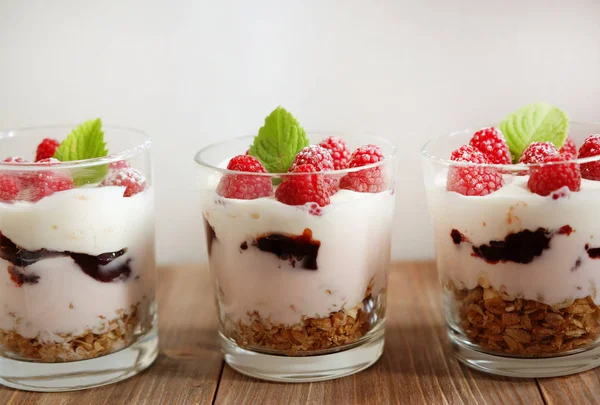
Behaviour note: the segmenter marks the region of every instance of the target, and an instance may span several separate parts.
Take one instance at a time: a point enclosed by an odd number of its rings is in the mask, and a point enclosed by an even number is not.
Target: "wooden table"
[[[160,269],[159,289],[161,352],[155,364],[143,374],[117,384],[81,392],[50,394],[22,392],[0,387],[0,405],[39,405],[198,404],[424,404],[576,404],[600,403],[600,369],[564,378],[519,380],[486,375],[461,366],[453,357],[445,333],[438,285],[434,265],[429,262],[416,263],[396,263],[391,271],[385,354],[373,367],[356,375],[328,382],[293,384],[263,382],[243,376],[224,365],[217,342],[215,310],[206,265],[186,266]]]

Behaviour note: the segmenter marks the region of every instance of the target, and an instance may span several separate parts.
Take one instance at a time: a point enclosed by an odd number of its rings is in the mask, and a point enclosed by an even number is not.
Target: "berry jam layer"
[[[207,191],[203,207],[208,233],[210,267],[218,287],[218,302],[221,320],[247,326],[256,321],[256,314],[273,324],[292,327],[307,319],[329,318],[332,314],[351,310],[363,304],[367,288],[375,298],[385,290],[386,274],[389,264],[391,233],[394,199],[391,191],[376,193],[361,193],[348,190],[340,190],[331,197],[331,203],[320,209],[319,215],[312,214],[309,206],[291,206],[283,204],[272,197],[245,200],[225,199]]]
[[[440,279],[444,283],[450,282],[459,289],[471,290],[477,287],[481,278],[485,278],[493,289],[506,291],[510,295],[552,306],[570,305],[574,300],[589,297],[597,303],[600,298],[596,296],[596,286],[600,284],[599,262],[595,251],[600,245],[600,221],[595,213],[600,199],[600,182],[582,179],[580,192],[561,191],[564,195],[555,199],[552,195],[540,196],[527,189],[528,176],[515,176],[500,189],[486,196],[466,196],[446,191],[446,178],[443,172],[435,185],[428,190],[428,194],[436,247],[436,257]]]
[[[153,211],[152,190],[144,191],[127,198],[123,197],[125,187],[107,186],[99,188],[85,187],[63,191],[44,198],[34,203],[21,201],[0,205],[0,230],[2,237],[0,260],[0,330],[4,347],[13,352],[16,345],[25,351],[16,354],[35,360],[54,361],[91,357],[107,353],[104,336],[116,324],[147,323],[151,317],[150,311],[155,295]],[[90,344],[96,347],[95,355],[71,356],[69,350],[77,351],[78,340],[86,350]],[[67,351],[52,357],[41,352],[31,354],[28,347],[48,348],[47,352],[56,352],[58,347],[68,347]],[[128,325],[122,332],[132,328]]]

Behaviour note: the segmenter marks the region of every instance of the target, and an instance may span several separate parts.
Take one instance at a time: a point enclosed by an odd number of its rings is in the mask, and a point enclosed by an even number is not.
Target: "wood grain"
[[[108,405],[205,404],[211,404],[217,387],[222,367],[222,359],[215,334],[216,322],[212,291],[208,279],[206,266],[181,266],[170,269],[160,269],[158,283],[160,354],[154,365],[143,373],[135,377],[119,383],[85,391],[51,394],[20,392],[5,388],[0,388],[0,405]]]
[[[159,271],[159,319],[161,350],[157,362],[144,373],[121,383],[81,392],[48,394],[22,392],[0,387],[0,405],[101,405],[210,404],[302,404],[450,404],[600,404],[600,371],[594,370],[576,376],[538,380],[520,380],[489,376],[461,366],[453,357],[445,333],[439,287],[433,262],[395,264],[390,274],[386,336],[386,347],[383,357],[371,368],[361,373],[333,381],[308,384],[284,384],[265,382],[246,377],[223,365],[217,342],[215,311],[206,265],[165,267]]]
[[[296,385],[263,382],[243,376],[228,367],[224,371],[217,394],[215,404],[372,404],[544,404],[535,380],[520,380],[489,376],[463,367],[454,359],[446,339],[441,307],[440,294],[434,265],[428,262],[396,264],[391,272],[389,281],[388,314],[386,333],[386,348],[382,359],[371,368],[357,375],[329,382]]]

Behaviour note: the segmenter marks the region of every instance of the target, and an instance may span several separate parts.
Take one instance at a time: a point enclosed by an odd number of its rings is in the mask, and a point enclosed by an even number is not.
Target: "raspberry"
[[[50,158],[54,156],[56,150],[60,144],[60,142],[54,139],[46,138],[39,144],[37,148],[35,161],[37,162],[43,159]]]
[[[384,174],[381,167],[376,167],[348,173],[340,181],[340,188],[359,192],[376,193],[386,190],[387,187]],[[364,145],[355,150],[352,154],[349,163],[349,168],[361,167],[369,164],[376,163],[384,159],[384,157],[379,147],[375,145]]]
[[[349,147],[343,140],[339,138],[334,136],[330,136],[321,142],[319,145],[329,151],[333,160],[334,170],[340,170],[348,168],[351,151]]]
[[[272,195],[273,191],[270,178],[266,176],[260,176],[248,174],[242,174],[238,175],[226,174],[221,179],[217,187],[217,194],[223,197],[228,198],[248,200],[255,199]],[[227,170],[257,173],[266,173],[265,169],[257,158],[247,155],[238,155],[231,159],[227,166]]]
[[[126,187],[122,197],[130,197],[143,191],[146,187],[146,178],[137,170],[129,167],[121,169],[110,171],[100,185],[103,186],[115,186]]]
[[[483,196],[491,193],[502,187],[503,183],[502,177],[496,169],[488,167],[472,166],[451,166],[448,171],[447,186],[447,191],[453,191],[466,196]],[[485,164],[489,162],[485,155],[480,151],[474,147],[469,145],[465,145],[453,151],[451,157],[452,161],[473,163],[476,164]]]
[[[551,156],[555,156],[559,153],[554,144],[550,142],[532,142],[523,153],[518,163],[529,164],[538,164],[543,163],[546,158]]]
[[[275,194],[277,199],[281,202],[288,205],[303,205],[309,203],[315,203],[322,207],[330,204],[328,189],[329,186],[325,183],[322,175],[314,174],[309,174],[305,175],[298,175],[288,176],[278,187]],[[312,173],[317,172],[317,168],[309,164],[297,165],[292,173]],[[321,211],[310,209],[315,215]]]
[[[18,195],[19,191],[18,183],[16,178],[10,174],[0,173],[0,202],[10,202],[16,200]]]
[[[228,170],[248,172],[259,173],[267,173],[264,167],[258,159],[252,156],[248,155],[237,155],[230,160],[227,166]]]
[[[335,169],[333,159],[328,150],[318,145],[311,145],[302,149],[296,156],[288,172],[293,172],[297,166],[308,164],[314,166],[316,171],[326,171]]]
[[[569,160],[574,159],[577,155],[577,147],[575,143],[571,137],[569,136],[568,135],[564,143],[561,148],[560,147],[559,153]]]
[[[352,154],[350,158],[349,167],[351,168],[364,166],[368,164],[372,164],[384,160],[384,157],[378,145],[365,145],[356,149]]]
[[[22,184],[24,189],[22,199],[33,202],[36,202],[45,197],[51,196],[56,192],[72,189],[74,186],[72,179],[68,174],[56,171],[51,171],[43,171],[27,173],[27,175],[21,177]]]
[[[489,163],[496,164],[512,164],[512,158],[508,146],[504,137],[500,130],[492,127],[487,128],[483,128],[476,132],[470,141],[470,145],[482,152],[487,159]]]
[[[559,163],[557,164],[551,164],[532,168],[528,182],[528,186],[531,191],[539,195],[546,196],[566,186],[572,191],[579,191],[581,182],[581,176],[579,168],[576,163],[562,163],[568,160],[560,155],[546,157],[543,163]]]
[[[579,149],[578,158],[584,158],[596,156],[600,155],[600,135],[596,134],[587,137]],[[600,180],[600,161],[592,162],[581,164],[581,174],[584,179],[593,180]]]
[[[131,167],[130,166],[128,162],[124,160],[120,160],[120,161],[113,162],[108,165],[109,172],[110,171],[118,170],[123,169]]]

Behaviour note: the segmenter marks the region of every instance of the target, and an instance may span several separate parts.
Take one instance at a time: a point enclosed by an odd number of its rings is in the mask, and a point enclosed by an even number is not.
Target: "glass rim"
[[[600,161],[600,155],[583,158],[578,158],[557,162],[529,164],[518,163],[512,164],[503,164],[481,163],[463,162],[453,161],[448,158],[439,157],[429,153],[428,148],[435,143],[445,139],[470,133],[474,133],[473,129],[465,129],[454,131],[447,134],[436,136],[426,141],[423,145],[420,152],[421,158],[431,163],[439,164],[443,166],[464,167],[484,167],[498,169],[506,172],[519,171],[540,167],[557,165],[574,164],[582,164],[592,162]],[[600,134],[600,123],[594,123],[573,121],[569,124],[593,126],[598,130],[588,135]],[[460,147],[460,144],[455,147]]]
[[[103,125],[104,132],[112,130],[118,130],[141,135],[143,141],[130,148],[121,151],[116,153],[112,153],[104,157],[61,162],[46,164],[41,164],[34,162],[6,162],[0,161],[0,170],[7,171],[13,170],[18,171],[36,171],[45,170],[85,168],[100,165],[108,164],[134,157],[151,148],[152,142],[151,137],[141,130],[135,128],[119,125]],[[55,124],[57,125],[45,125],[15,128],[11,129],[0,128],[0,143],[3,139],[21,136],[28,132],[52,129],[65,129],[65,134],[69,133],[78,125]]]
[[[236,137],[223,141],[216,142],[208,145],[200,149],[194,156],[194,160],[201,168],[215,171],[224,174],[234,174],[238,175],[242,174],[249,175],[267,177],[276,177],[305,175],[308,173],[291,173],[287,172],[283,173],[262,173],[239,171],[230,170],[225,168],[218,167],[207,162],[203,156],[213,148],[244,139],[253,139],[257,134],[245,135]],[[350,168],[335,170],[329,170],[316,172],[321,175],[334,175],[350,173],[372,168],[380,167],[393,162],[397,157],[397,147],[391,142],[384,138],[372,135],[365,134],[361,136],[368,137],[384,144],[391,148],[391,153],[387,154],[384,159],[378,162],[354,168]],[[328,131],[306,131],[309,135],[325,135],[342,137],[345,133]]]

